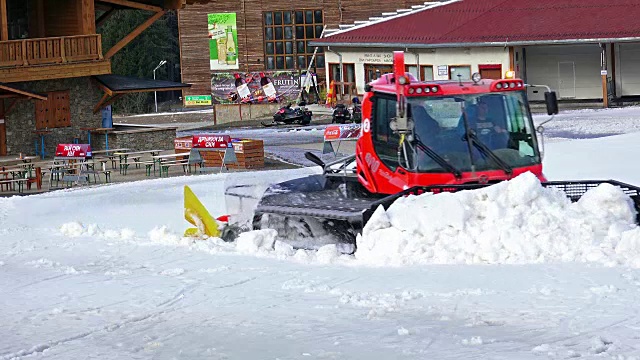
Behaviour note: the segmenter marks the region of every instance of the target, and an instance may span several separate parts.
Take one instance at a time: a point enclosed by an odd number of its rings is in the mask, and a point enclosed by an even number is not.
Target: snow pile
[[[378,265],[431,264],[516,264],[558,262],[598,262],[610,266],[619,264],[640,267],[640,229],[635,224],[635,212],[631,199],[615,186],[604,184],[587,192],[577,203],[571,203],[561,191],[543,187],[533,174],[526,173],[515,178],[483,189],[455,193],[429,194],[400,198],[386,210],[381,207],[376,211],[357,240],[356,258],[363,263]]]

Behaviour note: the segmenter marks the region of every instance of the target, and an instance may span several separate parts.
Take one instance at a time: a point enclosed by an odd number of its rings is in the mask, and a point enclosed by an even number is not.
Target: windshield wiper
[[[501,159],[490,149],[482,142],[479,139],[474,131],[470,130],[467,133],[467,138],[470,139],[474,146],[480,150],[484,155],[488,157],[496,163],[507,175],[511,176],[513,171],[512,168]]]
[[[462,176],[462,172],[452,165],[445,159],[437,153],[423,143],[421,141],[416,135],[415,140],[418,148],[421,150],[435,161],[444,169],[453,174],[459,180]]]

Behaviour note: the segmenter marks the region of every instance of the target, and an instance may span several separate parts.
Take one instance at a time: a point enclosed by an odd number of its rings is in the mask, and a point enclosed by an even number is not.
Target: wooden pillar
[[[94,2],[93,0],[79,0],[77,3],[77,12],[79,19],[79,33],[83,35],[96,34],[96,24]]]
[[[7,6],[7,1],[5,0],[0,0],[0,39],[1,41],[5,41],[9,40],[8,37],[8,27]]]
[[[607,64],[607,59],[606,44],[601,44],[601,77],[602,81],[603,103],[603,108],[609,108],[608,100],[607,77],[608,77]]]

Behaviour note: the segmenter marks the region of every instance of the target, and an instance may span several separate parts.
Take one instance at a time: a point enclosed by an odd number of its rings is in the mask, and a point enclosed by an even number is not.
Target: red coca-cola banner
[[[360,122],[355,124],[335,125],[329,126],[325,128],[324,135],[324,141],[330,141],[352,139],[357,139],[360,135],[361,126]]]
[[[210,135],[194,135],[192,141],[192,148],[201,148],[224,149],[228,148],[232,138],[228,135],[217,135],[214,134]]]
[[[89,144],[58,144],[56,148],[55,157],[91,157],[92,153],[91,148]]]

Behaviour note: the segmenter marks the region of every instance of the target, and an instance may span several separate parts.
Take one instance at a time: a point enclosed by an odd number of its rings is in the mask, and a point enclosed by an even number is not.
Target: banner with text
[[[197,106],[212,105],[212,102],[211,95],[193,95],[191,96],[185,96],[185,106]]]
[[[301,81],[297,72],[285,71],[230,73],[213,73],[211,81],[212,101],[215,104],[234,103],[257,103],[282,102],[295,101],[298,97],[300,90]]]
[[[238,59],[236,13],[214,13],[208,15],[208,28],[210,59],[210,70],[221,70],[238,69]]]

